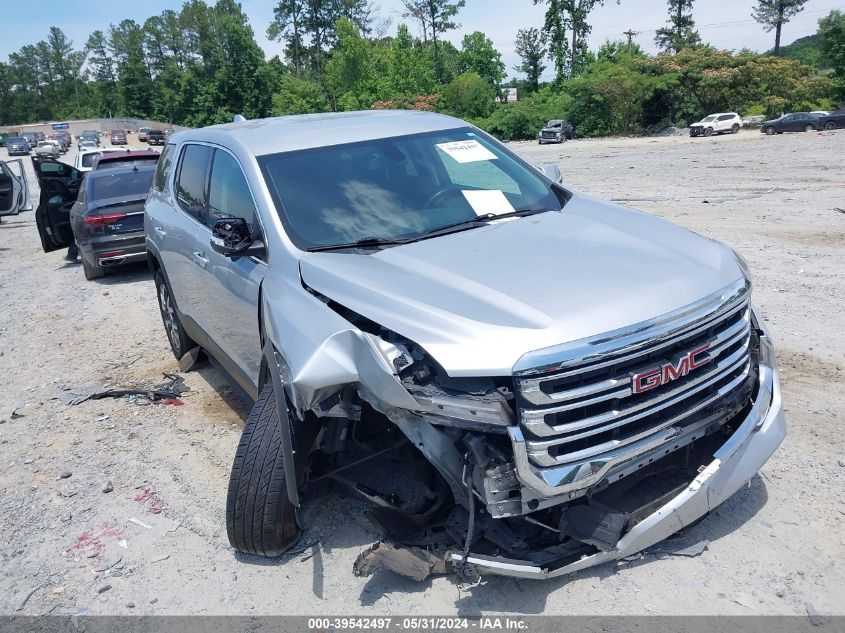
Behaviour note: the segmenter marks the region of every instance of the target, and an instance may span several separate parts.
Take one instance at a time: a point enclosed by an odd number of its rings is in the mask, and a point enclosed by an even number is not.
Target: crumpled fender
[[[380,401],[389,406],[417,411],[421,407],[400,383],[389,360],[379,347],[376,337],[360,330],[339,315],[300,285],[269,277],[264,280],[262,313],[265,336],[282,358],[282,363],[277,363],[282,373],[281,380],[292,404],[300,415],[336,391],[340,386],[357,383],[365,387],[366,391],[377,394]]]

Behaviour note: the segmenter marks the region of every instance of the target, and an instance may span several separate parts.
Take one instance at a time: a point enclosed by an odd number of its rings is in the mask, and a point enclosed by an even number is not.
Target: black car
[[[156,165],[137,165],[83,173],[68,165],[55,160],[33,160],[42,193],[36,215],[36,219],[45,252],[56,250],[75,238],[79,247],[85,278],[91,280],[104,276],[110,267],[147,259],[144,231],[144,205],[152,183]]]
[[[781,116],[777,119],[766,121],[761,125],[761,132],[770,135],[779,134],[785,132],[810,132],[823,129],[824,123],[819,115],[806,112],[798,112]]]
[[[147,132],[147,141],[148,145],[165,145],[166,139],[165,133],[161,130],[156,129],[152,129]]]
[[[7,151],[9,156],[18,155],[29,155],[31,148],[27,139],[23,137],[13,137],[7,139],[6,144]]]
[[[95,131],[84,131],[79,137],[79,141],[91,141],[95,143],[98,148],[100,145],[100,135]]]
[[[538,133],[538,144],[551,143],[561,143],[574,138],[574,128],[571,123],[565,120],[549,120],[543,128]]]

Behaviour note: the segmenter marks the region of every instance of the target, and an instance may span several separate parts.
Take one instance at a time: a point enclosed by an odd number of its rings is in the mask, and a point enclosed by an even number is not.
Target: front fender
[[[263,284],[262,320],[265,332],[265,341],[270,343],[280,357],[279,363],[269,364],[270,369],[277,365],[282,373],[283,385],[294,408],[302,419],[304,413],[345,385],[361,386],[388,406],[419,411],[420,406],[401,384],[390,361],[378,344],[378,337],[362,331],[336,313],[324,302],[304,289],[301,285],[266,277]]]

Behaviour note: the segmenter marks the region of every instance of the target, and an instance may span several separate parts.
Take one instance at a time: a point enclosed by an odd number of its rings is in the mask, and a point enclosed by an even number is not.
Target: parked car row
[[[77,159],[80,169],[52,159],[37,156],[32,159],[42,193],[36,213],[36,219],[44,250],[50,251],[69,245],[75,240],[78,246],[85,279],[92,280],[104,276],[109,268],[134,261],[143,261],[146,256],[144,237],[144,203],[150,188],[155,167],[160,155],[153,150],[111,150],[103,149],[80,153]]]
[[[845,128],[845,108],[831,112],[819,111],[790,113],[773,120],[765,121],[761,126],[761,132],[768,135],[773,135],[788,132],[809,132],[825,130],[833,130],[839,128]]]

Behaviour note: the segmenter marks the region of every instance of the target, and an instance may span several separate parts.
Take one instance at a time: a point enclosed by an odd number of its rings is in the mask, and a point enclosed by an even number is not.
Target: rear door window
[[[206,185],[209,165],[213,152],[211,147],[203,145],[187,144],[183,150],[176,182],[176,195],[179,206],[187,213],[199,220],[207,204],[207,198]]]

